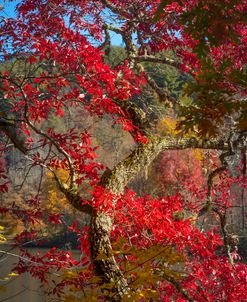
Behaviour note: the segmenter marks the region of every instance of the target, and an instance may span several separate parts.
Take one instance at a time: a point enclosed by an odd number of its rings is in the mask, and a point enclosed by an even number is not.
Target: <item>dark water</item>
[[[52,300],[46,295],[47,288],[41,287],[41,283],[38,279],[34,278],[28,273],[23,274],[19,276],[15,276],[11,277],[7,280],[2,280],[10,273],[12,268],[13,268],[14,264],[18,262],[18,257],[13,256],[18,254],[18,250],[12,250],[10,251],[10,247],[6,245],[0,245],[0,251],[9,251],[12,255],[7,255],[0,252],[0,302],[47,302]],[[38,250],[33,248],[28,248],[28,251],[36,254]],[[47,249],[41,249],[41,253],[49,250]],[[78,251],[73,251],[73,255],[74,254],[78,255]]]

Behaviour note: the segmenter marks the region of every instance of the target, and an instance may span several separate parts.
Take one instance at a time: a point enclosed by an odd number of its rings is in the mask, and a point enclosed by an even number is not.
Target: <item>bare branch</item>
[[[115,14],[119,15],[125,18],[126,20],[127,18],[127,12],[120,8],[121,7],[117,7],[113,5],[112,4],[112,3],[107,0],[101,0],[102,3]]]
[[[81,212],[90,215],[92,215],[93,208],[90,203],[82,199],[75,184],[74,183],[73,188],[71,188],[62,182],[59,178],[54,170],[50,167],[41,162],[37,162],[41,167],[45,168],[51,172],[60,190],[65,196],[70,204],[76,209]],[[26,158],[32,161],[33,161],[33,159],[27,156],[26,157]]]
[[[138,63],[144,62],[155,63],[169,65],[178,69],[182,68],[180,62],[166,57],[165,58],[161,58],[150,55],[139,55],[137,56],[133,56],[132,59],[133,59]]]
[[[20,151],[25,154],[27,154],[28,150],[25,145],[25,143],[23,139],[18,135],[18,131],[16,127],[16,121],[12,122],[2,117],[0,119],[0,128],[11,141],[15,147],[16,148]]]
[[[208,177],[207,184],[208,189],[207,190],[207,198],[206,205],[199,211],[198,216],[199,217],[208,213],[212,210],[212,196],[213,182],[214,178],[222,172],[226,170],[226,168],[225,166],[221,166],[211,172]]]
[[[173,97],[163,88],[159,87],[155,81],[146,73],[144,75],[148,83],[151,87],[157,94],[158,95],[161,102],[162,102],[168,103],[173,105],[178,102],[177,101],[174,97]]]
[[[109,24],[105,24],[104,27],[109,30],[121,35],[125,34],[124,33],[124,31],[119,28],[116,27]]]
[[[172,277],[166,274],[163,277],[177,289],[179,293],[180,292],[189,302],[195,302],[195,301],[181,285],[179,282]]]
[[[233,265],[234,263],[234,261],[231,252],[231,247],[229,243],[229,235],[226,228],[227,224],[226,219],[226,212],[221,212],[218,208],[214,207],[213,206],[213,211],[217,214],[220,220],[221,231],[222,231],[223,236],[223,240],[226,253],[227,256],[230,264]]]
[[[16,297],[20,295],[28,289],[24,288],[25,289],[21,290],[15,294],[7,297],[8,298],[5,298],[1,300],[0,301],[0,302],[4,302],[10,300],[11,298],[11,300]]]

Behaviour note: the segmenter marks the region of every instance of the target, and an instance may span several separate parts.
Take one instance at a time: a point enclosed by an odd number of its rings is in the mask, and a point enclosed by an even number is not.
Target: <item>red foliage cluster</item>
[[[114,68],[106,63],[103,56],[105,50],[99,45],[104,37],[109,8],[113,7],[117,30],[128,33],[131,39],[138,32],[138,44],[155,54],[162,51],[172,51],[179,60],[177,66],[182,71],[195,76],[199,83],[206,81],[205,74],[212,71],[211,75],[218,75],[215,86],[227,92],[235,92],[240,96],[245,94],[239,74],[243,71],[247,62],[246,48],[247,40],[247,31],[241,15],[247,10],[247,1],[226,1],[225,7],[212,1],[185,0],[181,1],[166,1],[160,18],[156,23],[152,21],[160,1],[137,0],[133,1],[107,0],[88,1],[54,0],[50,1],[38,0],[23,0],[18,5],[18,18],[1,19],[0,28],[3,33],[0,38],[0,50],[3,56],[2,60],[8,62],[14,60],[25,61],[26,72],[19,76],[12,71],[0,71],[1,87],[4,101],[10,108],[10,112],[18,117],[20,131],[28,137],[27,144],[31,152],[28,159],[32,162],[32,167],[41,167],[52,171],[62,168],[68,172],[71,187],[88,183],[93,187],[92,200],[83,203],[91,204],[95,213],[99,210],[109,215],[114,221],[112,237],[116,241],[120,238],[125,238],[124,248],[128,249],[133,246],[144,250],[156,245],[174,248],[183,258],[183,271],[177,281],[168,279],[154,284],[162,301],[187,301],[186,296],[196,301],[245,301],[247,266],[240,262],[230,264],[222,249],[223,241],[215,231],[206,233],[199,230],[195,223],[199,205],[205,201],[199,200],[192,203],[185,201],[182,195],[156,199],[147,196],[138,198],[133,191],[121,192],[117,195],[109,193],[99,185],[100,175],[103,165],[96,161],[96,148],[92,147],[89,131],[71,129],[65,133],[57,132],[55,124],[53,128],[44,126],[51,115],[63,119],[67,108],[71,107],[80,110],[80,106],[90,114],[100,117],[106,114],[111,115],[114,122],[121,124],[123,129],[131,134],[139,144],[147,142],[123,104],[140,92],[145,83],[143,74],[137,75],[130,59]],[[89,265],[89,244],[86,230],[81,230],[74,224],[68,228],[78,235],[80,251],[85,254],[80,261],[73,260],[71,253],[53,248],[48,253],[33,255],[22,249],[19,262],[14,269],[19,273],[28,272],[46,283],[46,275],[53,271],[69,270],[76,267],[80,270]],[[7,212],[31,225],[42,217],[37,200],[28,205],[29,209],[18,209],[14,203],[11,208],[0,208],[1,213]],[[223,212],[230,204],[226,181],[223,187],[222,183],[212,192],[219,212]],[[92,274],[87,271],[78,273],[76,278],[64,280],[59,286],[73,285],[81,289]],[[3,160],[0,160],[0,193],[6,193],[8,189]],[[198,162],[193,168],[192,182],[204,182]],[[16,238],[17,242],[33,239],[35,234],[32,230],[23,233]],[[184,165],[185,160],[181,158],[179,176],[187,177],[190,173],[188,166]],[[47,220],[52,224],[61,224],[61,214],[50,214]],[[182,180],[181,185],[187,184],[186,190],[192,190],[196,197],[205,197],[205,192],[199,192],[192,186]],[[176,172],[168,167],[165,172],[170,182],[174,182]],[[202,24],[200,28],[193,28],[201,22],[202,11],[210,24]],[[163,160],[171,164],[171,158],[164,155]],[[126,256],[130,262],[137,259]],[[135,32],[130,30],[135,23]],[[153,261],[153,269],[158,264]],[[204,106],[203,100],[198,106]]]

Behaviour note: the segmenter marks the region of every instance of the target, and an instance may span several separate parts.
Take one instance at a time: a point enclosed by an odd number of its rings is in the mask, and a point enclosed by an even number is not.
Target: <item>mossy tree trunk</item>
[[[128,290],[128,283],[125,277],[119,268],[112,253],[111,238],[111,233],[114,219],[103,211],[99,210],[98,211],[94,211],[91,217],[90,232],[90,238],[91,256],[95,271],[96,274],[101,277],[102,285],[102,290],[104,287],[106,283],[108,290],[105,292],[108,296],[107,300],[112,301],[121,301],[122,297]],[[162,150],[169,149],[183,149],[192,147],[203,148],[222,148],[225,146],[220,142],[210,142],[196,141],[192,139],[183,140],[183,139],[178,140],[169,138],[164,139],[164,138],[153,137],[149,139],[149,143],[138,145],[128,157],[122,161],[111,171],[102,176],[101,185],[103,187],[110,193],[117,195],[123,192],[130,180],[138,174],[140,170],[149,165],[157,156]],[[104,255],[102,260],[100,255]]]

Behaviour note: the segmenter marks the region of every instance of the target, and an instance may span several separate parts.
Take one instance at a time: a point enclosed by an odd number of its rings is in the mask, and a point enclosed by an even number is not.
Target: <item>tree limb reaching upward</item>
[[[111,172],[107,171],[107,177],[103,173],[101,184],[107,191],[113,194],[118,195],[122,193],[129,182],[134,177],[145,167],[147,167],[157,157],[159,153],[165,150],[179,150],[190,148],[223,149],[226,147],[224,142],[215,140],[210,141],[206,140],[184,139],[178,139],[153,137],[149,139],[148,143],[137,146],[128,157],[119,163]],[[128,289],[128,283],[118,266],[112,253],[111,239],[112,223],[113,223],[111,215],[104,213],[104,211],[98,210],[100,211],[93,212],[91,220],[91,229],[90,233],[91,251],[92,258],[97,275],[102,276],[102,282],[116,284],[112,290],[115,298],[111,301],[118,301]],[[103,259],[98,259],[99,255],[103,253],[106,257]]]

